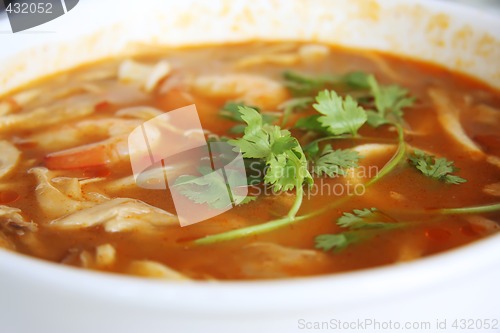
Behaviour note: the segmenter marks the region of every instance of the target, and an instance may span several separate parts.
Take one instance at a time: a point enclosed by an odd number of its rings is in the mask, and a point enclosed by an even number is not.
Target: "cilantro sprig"
[[[238,123],[238,124],[232,127],[229,131],[232,134],[240,134],[244,132],[246,125],[243,120],[239,111],[239,107],[249,107],[255,110],[261,114],[263,123],[268,124],[273,124],[278,118],[277,113],[266,112],[262,112],[259,107],[253,106],[249,106],[243,103],[239,102],[227,102],[220,110],[219,115],[224,118],[232,121]]]
[[[288,70],[283,73],[283,77],[285,81],[285,85],[294,96],[302,96],[313,95],[322,90],[329,88],[338,88],[342,89],[346,88],[351,89],[366,89],[369,87],[367,82],[368,74],[359,71],[351,72],[341,75],[328,74],[324,75],[310,75]]]
[[[316,98],[317,103],[312,106],[323,116],[318,117],[318,122],[330,133],[334,135],[350,134],[356,136],[358,131],[367,120],[367,115],[365,110],[359,106],[357,102],[350,96],[343,98],[338,95],[335,91],[328,91],[326,90],[319,93]]]
[[[358,161],[362,158],[357,151],[350,149],[340,149],[334,150],[331,145],[327,144],[321,152],[317,151],[311,150],[311,154],[313,159],[313,173],[318,176],[322,176],[325,175],[329,177],[342,176],[346,175],[348,169],[359,167]]]
[[[455,167],[453,161],[449,161],[445,158],[436,158],[435,156],[428,154],[421,150],[415,149],[409,157],[409,163],[427,177],[441,181],[447,184],[458,184],[465,183],[467,180],[456,175],[452,174],[460,170]]]
[[[304,188],[313,184],[313,177],[334,177],[346,174],[349,169],[358,167],[360,155],[352,149],[335,149],[330,143],[320,146],[323,142],[341,139],[367,139],[358,132],[367,124],[373,127],[390,126],[397,130],[397,151],[377,174],[364,184],[366,189],[382,179],[408,159],[414,159],[415,167],[423,169],[445,182],[460,183],[462,178],[451,174],[456,171],[452,162],[426,157],[422,159],[407,155],[408,145],[405,140],[404,112],[416,101],[404,88],[395,85],[383,86],[371,75],[357,72],[344,75],[324,75],[314,76],[288,71],[284,73],[285,84],[294,97],[277,107],[281,111],[281,126],[277,126],[276,113],[262,112],[257,108],[235,103],[227,103],[221,111],[223,116],[237,123],[230,132],[244,135],[227,141],[243,154],[246,164],[259,164],[264,176],[253,177],[251,182],[270,187],[275,191],[295,191],[295,200],[287,215],[273,220],[243,228],[203,237],[193,242],[199,245],[220,242],[261,234],[318,216],[348,201],[351,195],[340,198],[318,210],[304,214],[298,214],[303,200]],[[348,246],[373,237],[381,232],[409,226],[408,222],[398,222],[374,208],[355,210],[340,217],[337,221],[338,226],[344,229],[342,233],[320,235],[315,239],[317,249],[338,251]],[[499,210],[500,204],[456,209],[451,208],[436,210],[436,214],[465,214],[481,211],[489,212]],[[317,113],[300,119],[291,128],[286,128],[291,114],[300,110],[317,111]],[[306,138],[316,138],[303,147],[295,135],[297,129],[308,131]],[[193,178],[182,178],[184,186],[202,186],[195,191],[200,192],[205,184],[196,184]],[[209,198],[187,191],[186,196],[209,203]],[[443,174],[443,168],[448,170]]]
[[[246,203],[255,199],[255,197],[249,196],[241,196],[234,192],[229,188],[228,183],[233,184],[238,182],[241,176],[241,172],[225,168],[224,173],[215,172],[209,167],[200,167],[199,171],[202,175],[202,177],[190,175],[183,175],[177,178],[174,185],[174,189],[179,191],[183,195],[198,204],[206,204],[216,209],[220,209],[237,204],[241,204]]]
[[[378,126],[394,123],[402,123],[404,114],[404,109],[413,106],[416,98],[408,96],[408,90],[396,85],[381,86],[372,74],[370,75],[367,81],[372,95],[374,99],[374,105],[376,109],[367,111],[368,120],[368,124],[374,127],[380,127]]]
[[[268,167],[264,179],[266,184],[273,186],[275,192],[283,190],[287,191],[300,188],[305,184],[312,184],[313,180],[311,175],[307,169],[307,161],[304,153],[297,139],[293,137],[289,130],[282,130],[279,126],[275,126],[264,124],[262,115],[252,108],[239,106],[239,110],[242,120],[248,125],[245,129],[243,137],[237,139],[229,140],[228,143],[238,148],[241,152],[244,158],[254,158],[263,159],[266,163]]]
[[[325,251],[332,251],[339,252],[349,246],[374,237],[380,232],[407,227],[411,223],[398,222],[383,213],[375,208],[367,208],[363,209],[356,209],[351,212],[347,212],[337,219],[337,226],[349,230],[336,234],[324,234],[320,235],[315,238],[315,248]]]

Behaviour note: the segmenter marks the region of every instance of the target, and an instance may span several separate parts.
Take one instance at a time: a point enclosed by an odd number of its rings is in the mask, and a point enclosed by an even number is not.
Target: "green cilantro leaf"
[[[243,133],[246,127],[239,111],[239,107],[248,107],[253,109],[262,114],[262,119],[264,124],[270,124],[274,123],[277,119],[278,115],[273,113],[267,112],[262,112],[258,107],[252,106],[248,106],[243,103],[239,102],[227,102],[219,111],[220,116],[227,119],[241,124],[236,125],[229,130],[229,132],[235,134],[239,134]]]
[[[278,108],[279,109],[283,110],[283,112],[282,125],[286,125],[291,114],[297,111],[300,111],[305,109],[309,107],[314,100],[313,98],[309,97],[296,97],[298,98],[293,98],[288,100],[281,104]]]
[[[367,116],[365,110],[359,106],[357,102],[352,97],[348,96],[345,99],[337,95],[337,93],[333,91],[328,91],[326,90],[319,93],[316,98],[317,104],[312,105],[316,110],[323,115],[318,118],[318,120],[330,133],[334,135],[351,134],[355,136],[360,127],[367,121]]]
[[[322,89],[328,84],[334,83],[338,81],[338,77],[333,75],[320,75],[316,76],[304,74],[289,70],[283,73],[283,77],[285,81],[285,85],[290,91],[292,95],[296,96],[313,95],[318,91]]]
[[[327,252],[333,250],[336,252],[340,252],[342,250],[346,248],[350,245],[355,244],[365,239],[364,235],[357,232],[346,232],[338,234],[326,234],[320,235],[315,238],[315,248]]]
[[[415,98],[408,96],[409,91],[397,85],[381,86],[379,84],[373,75],[370,75],[367,80],[369,86],[374,99],[376,111],[367,111],[368,117],[368,124],[374,127],[378,127],[382,125],[390,123],[392,121],[401,122],[404,115],[403,109],[414,105]]]
[[[359,71],[347,73],[343,75],[309,75],[300,73],[293,71],[284,71],[283,76],[285,81],[285,85],[294,96],[301,96],[314,95],[321,90],[329,87],[336,86],[340,88],[345,87],[353,89],[368,89],[369,87],[367,80],[368,78],[368,74]]]
[[[411,223],[397,223],[393,220],[375,208],[354,209],[352,213],[344,213],[341,217],[337,219],[337,225],[350,230],[336,234],[326,234],[320,235],[315,238],[315,247],[324,251],[328,251],[332,250],[338,252],[353,244],[373,238],[382,231],[387,231],[395,229],[407,227]]]
[[[313,172],[319,176],[326,175],[330,177],[334,177],[338,175],[342,175],[343,176],[347,174],[347,169],[352,168],[358,167],[358,162],[361,157],[357,151],[350,149],[343,149],[333,150],[331,145],[326,145],[323,149],[319,155],[314,161]]]
[[[459,169],[455,167],[453,161],[449,161],[444,158],[437,158],[434,156],[417,149],[415,149],[413,153],[409,157],[409,163],[417,169],[426,176],[435,179],[442,181],[448,184],[458,184],[466,182],[466,180],[458,176],[451,174],[458,171]]]
[[[239,111],[239,107],[248,107],[253,109],[260,113],[260,109],[258,107],[249,105],[245,105],[244,103],[236,102],[228,102],[224,104],[224,106],[220,109],[219,113],[222,117],[230,120],[236,122],[243,122],[243,119],[241,118],[241,114]]]
[[[369,79],[370,75],[364,72],[358,71],[353,71],[355,72],[350,72],[342,76],[342,82],[349,87],[357,89],[368,89],[370,86],[368,82],[368,77]]]
[[[389,221],[388,217],[375,208],[369,208],[371,209],[364,208],[366,209],[354,209],[352,213],[345,213],[337,220],[337,224],[341,227],[355,230],[358,229],[391,229],[402,225],[403,224],[398,224],[393,221]]]
[[[217,172],[212,172],[211,168],[209,172],[205,171],[200,167],[200,172],[202,173],[202,177],[198,176],[186,175],[181,176],[176,179],[174,185],[174,189],[178,191],[183,195],[192,201],[198,204],[207,204],[213,208],[220,209],[230,206],[236,202],[248,202],[250,201],[243,196],[238,196],[237,194],[231,193],[224,176]],[[235,178],[240,176],[240,173],[233,171],[235,170],[226,169],[226,175],[228,178],[228,182]]]
[[[294,127],[298,129],[320,133],[328,135],[329,133],[325,127],[319,122],[320,115],[313,115],[311,116],[310,116],[298,119]]]
[[[294,138],[288,130],[283,130],[278,126],[274,126],[267,124],[263,124],[262,116],[254,109],[247,107],[239,107],[241,117],[247,124],[242,138],[227,141],[242,152],[244,158],[255,158],[262,159],[267,163],[266,173],[264,179],[265,183],[273,186],[274,191],[291,190],[305,184],[312,184],[313,180],[311,175],[307,169],[307,161],[304,153],[296,138]]]

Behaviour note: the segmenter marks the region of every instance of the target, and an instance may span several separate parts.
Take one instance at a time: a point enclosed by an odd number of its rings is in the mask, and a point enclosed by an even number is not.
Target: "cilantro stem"
[[[314,140],[307,144],[304,148],[304,150],[306,150],[316,143],[319,143],[324,141],[337,140],[345,140],[349,139],[363,141],[372,141],[383,142],[392,143],[395,141],[392,139],[387,139],[371,137],[358,135],[359,136],[345,135],[340,135],[336,136],[332,136],[324,137],[317,139]]]
[[[296,189],[296,199],[287,216],[282,218],[273,220],[257,225],[238,229],[213,235],[204,236],[192,242],[196,245],[208,245],[223,241],[228,241],[269,232],[294,223],[312,218],[322,214],[344,203],[354,196],[353,194],[343,197],[324,207],[311,213],[299,216],[296,215],[302,203],[304,190],[302,184],[304,178],[298,177]],[[403,160],[406,155],[406,144],[404,140],[404,132],[402,128],[399,124],[394,124],[398,132],[398,139],[399,143],[397,152],[387,164],[382,169],[376,176],[366,183],[365,187],[369,187],[378,181],[390,172]],[[297,167],[301,167],[300,162],[292,152],[288,157],[295,163]]]
[[[296,198],[293,205],[292,206],[287,215],[289,217],[293,219],[296,215],[302,204],[303,198],[303,194],[304,192],[302,184],[297,184],[296,189]]]
[[[193,241],[193,244],[198,245],[208,245],[224,241],[228,241],[237,239],[269,232],[292,224],[318,216],[334,208],[347,201],[351,196],[343,197],[329,205],[322,208],[311,213],[299,216],[295,215],[300,207],[303,196],[303,189],[300,185],[297,189],[297,197],[287,216],[282,218],[269,221],[261,224],[212,235],[206,236]],[[299,190],[301,194],[299,197]]]
[[[287,215],[288,217],[293,219],[296,215],[302,203],[303,199],[303,191],[304,193],[303,187],[304,177],[299,174],[304,171],[302,169],[303,167],[301,162],[293,152],[289,151],[288,150],[287,155],[290,160],[293,161],[298,171],[298,175],[295,187],[296,187],[296,197],[295,201]]]
[[[365,188],[370,186],[377,182],[393,170],[402,162],[406,155],[407,145],[404,139],[404,130],[400,125],[395,123],[396,124],[392,124],[396,127],[398,134],[398,146],[397,150],[395,154],[387,164],[371,179],[365,184]]]
[[[496,203],[498,204],[491,204],[487,205],[470,207],[454,208],[446,208],[434,210],[431,210],[431,212],[435,212],[446,215],[473,214],[488,213],[493,212],[500,211],[500,203]]]
[[[286,217],[261,224],[234,230],[213,235],[206,236],[198,239],[193,242],[196,245],[207,245],[223,241],[228,241],[269,232],[278,229],[296,222],[304,220],[311,217],[307,215],[296,217],[291,217],[287,215]]]

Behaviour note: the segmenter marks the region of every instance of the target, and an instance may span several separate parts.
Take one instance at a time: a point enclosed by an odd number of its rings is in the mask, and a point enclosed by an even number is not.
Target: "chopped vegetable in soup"
[[[480,82],[435,66],[375,52],[346,50],[318,44],[284,43],[252,43],[246,44],[168,50],[132,59],[119,59],[86,66],[42,80],[0,99],[0,248],[59,263],[90,269],[171,280],[223,280],[285,278],[333,273],[409,261],[458,247],[500,231],[500,93]],[[132,172],[129,134],[146,122],[172,110],[195,104],[207,142],[223,142],[243,157],[247,179],[240,179],[249,193],[234,192],[229,209],[202,222],[182,227],[170,189],[156,190],[139,186]],[[222,176],[200,159],[199,163],[189,162],[168,165],[168,180],[193,210],[226,207],[227,180],[239,177],[228,170]],[[146,170],[152,182],[163,176],[166,166]],[[181,140],[157,141],[157,145],[182,146]],[[165,125],[165,130],[174,132],[180,129]]]

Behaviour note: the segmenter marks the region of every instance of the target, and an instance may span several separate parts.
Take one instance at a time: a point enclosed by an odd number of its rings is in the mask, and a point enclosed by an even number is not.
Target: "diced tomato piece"
[[[4,191],[0,191],[0,204],[8,204],[17,201],[20,197],[18,193],[14,191],[10,190],[6,190]]]
[[[437,241],[445,241],[449,239],[451,235],[452,234],[448,231],[444,229],[440,228],[430,228],[425,231],[425,233],[426,237],[432,240]]]

